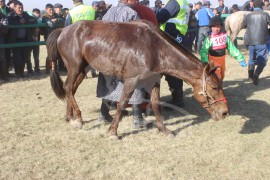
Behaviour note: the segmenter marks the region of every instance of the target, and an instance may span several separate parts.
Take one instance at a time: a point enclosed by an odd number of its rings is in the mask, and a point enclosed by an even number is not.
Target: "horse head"
[[[229,111],[227,104],[227,101],[223,91],[222,84],[214,73],[217,68],[218,67],[215,67],[213,63],[208,63],[204,68],[202,76],[199,80],[200,81],[197,86],[194,86],[194,96],[197,101],[208,111],[212,118],[212,119],[217,120],[223,119],[228,115]]]

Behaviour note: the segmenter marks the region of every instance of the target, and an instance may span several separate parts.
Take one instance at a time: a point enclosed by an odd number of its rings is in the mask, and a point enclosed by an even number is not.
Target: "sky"
[[[41,10],[45,9],[45,5],[48,3],[54,4],[57,3],[61,3],[64,7],[71,8],[73,7],[73,1],[71,0],[19,0],[24,4],[24,8],[26,11],[30,11],[34,8],[38,8]],[[246,0],[224,0],[224,4],[227,6],[231,7],[235,3],[242,6]],[[106,0],[104,1],[108,4],[117,4],[118,0]],[[218,6],[218,0],[210,0],[211,4],[212,2],[212,7],[214,7]],[[91,4],[93,0],[84,0],[84,4],[91,5]],[[150,7],[153,7],[154,5],[154,1],[156,0],[150,0]],[[188,0],[189,3],[194,3],[200,1],[198,0]],[[161,0],[165,2],[162,3],[164,3],[168,0]],[[5,1],[8,2],[8,0]]]

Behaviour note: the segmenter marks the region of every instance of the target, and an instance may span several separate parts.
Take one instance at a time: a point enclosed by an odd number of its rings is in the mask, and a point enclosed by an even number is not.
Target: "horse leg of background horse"
[[[135,85],[134,81],[130,80],[125,80],[124,85],[121,96],[119,106],[117,106],[117,109],[112,122],[109,128],[110,138],[113,139],[118,140],[117,129],[120,121],[122,117],[122,112],[126,107],[135,89]]]
[[[73,67],[68,69],[68,73],[67,78],[65,83],[65,87],[67,96],[67,117],[71,117],[70,121],[73,128],[82,128],[82,123],[81,112],[76,101],[74,97],[76,91],[79,85],[82,81],[80,77],[82,77],[84,73],[80,69],[78,66],[76,70],[75,67]],[[73,109],[73,113],[72,111]]]
[[[151,92],[151,106],[156,118],[156,125],[159,131],[163,132],[165,135],[174,136],[174,135],[170,130],[165,127],[162,120],[161,121],[160,104],[160,84],[156,83],[153,88]]]

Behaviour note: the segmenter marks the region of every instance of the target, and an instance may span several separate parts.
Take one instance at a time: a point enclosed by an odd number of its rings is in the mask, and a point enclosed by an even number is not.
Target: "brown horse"
[[[204,65],[194,55],[190,53],[183,47],[178,45],[176,41],[157,28],[151,23],[144,21],[136,21],[129,23],[117,23],[98,21],[81,21],[63,29],[59,29],[51,33],[47,41],[47,45],[49,57],[52,61],[51,82],[52,87],[57,97],[61,99],[67,99],[67,117],[73,127],[82,128],[82,123],[81,112],[75,100],[74,95],[79,85],[83,80],[85,76],[85,68],[88,64],[92,67],[104,74],[115,76],[124,80],[124,88],[121,96],[120,103],[110,127],[109,131],[112,137],[117,137],[117,130],[119,122],[122,117],[121,112],[126,106],[135,88],[142,87],[151,87],[151,105],[156,118],[156,125],[159,130],[168,135],[173,135],[172,132],[165,127],[160,117],[159,101],[160,95],[160,86],[157,79],[160,79],[160,74],[167,74],[184,80],[192,85],[195,99],[211,114],[213,119],[218,120],[224,118],[228,112],[228,108],[221,85],[214,73],[215,69],[212,64]],[[67,69],[67,78],[64,85],[54,67],[55,61],[61,55]]]

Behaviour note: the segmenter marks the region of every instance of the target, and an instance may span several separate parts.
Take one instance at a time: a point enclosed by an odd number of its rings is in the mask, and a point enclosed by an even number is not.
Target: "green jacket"
[[[244,61],[245,59],[241,52],[235,47],[231,40],[229,36],[227,36],[226,40],[227,48],[231,56],[233,56],[236,60],[240,62],[240,61]],[[202,62],[207,63],[209,61],[208,54],[210,48],[212,48],[212,44],[209,37],[210,36],[206,37],[203,43],[202,47],[200,51],[201,59]]]

